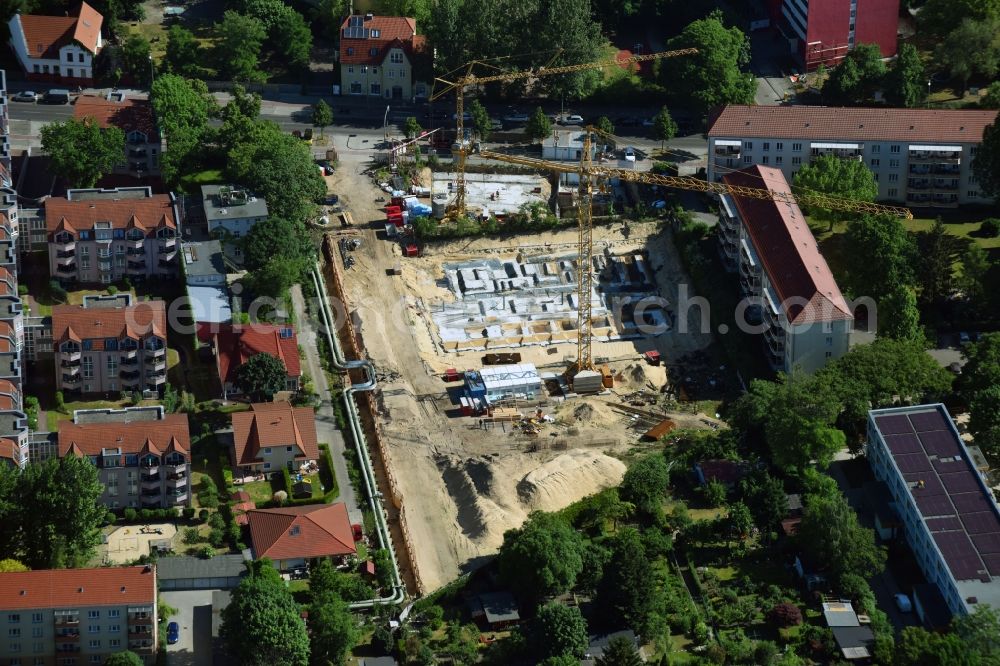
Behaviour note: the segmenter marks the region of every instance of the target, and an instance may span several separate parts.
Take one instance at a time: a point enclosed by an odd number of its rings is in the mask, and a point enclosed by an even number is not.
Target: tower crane
[[[582,371],[595,371],[592,356],[592,335],[593,241],[592,198],[594,177],[611,178],[680,189],[731,195],[787,203],[799,203],[838,211],[881,214],[885,214],[912,220],[912,213],[906,208],[840,198],[814,192],[793,195],[786,192],[703,181],[696,178],[664,175],[593,164],[591,155],[592,137],[595,133],[605,134],[593,127],[583,129],[583,145],[580,162],[555,162],[541,159],[490,151],[479,151],[481,157],[558,173],[575,173],[579,175],[578,234],[577,267],[578,279],[577,360],[566,372],[571,379]]]
[[[522,71],[509,72],[479,76],[473,73],[473,68],[481,62],[474,61],[466,65],[465,73],[453,82],[439,77],[435,79],[435,84],[439,83],[444,86],[432,94],[430,100],[433,101],[454,90],[456,97],[456,117],[457,129],[455,154],[456,180],[456,197],[451,211],[457,216],[464,216],[466,211],[465,200],[466,192],[465,167],[468,150],[464,134],[464,95],[466,86],[495,82],[505,82],[614,66],[620,66],[678,56],[694,54],[698,52],[695,48],[660,52],[617,59],[617,58],[570,65],[540,67]]]

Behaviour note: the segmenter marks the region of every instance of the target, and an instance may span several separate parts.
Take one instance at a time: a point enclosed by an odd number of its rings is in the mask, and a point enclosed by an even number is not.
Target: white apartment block
[[[793,182],[795,173],[818,156],[827,155],[862,161],[874,174],[879,189],[878,200],[914,207],[952,207],[965,204],[988,204],[992,199],[980,192],[971,168],[985,128],[996,120],[996,110],[946,110],[879,108],[844,108],[801,106],[755,106],[729,105],[710,120],[707,177],[717,183],[727,173],[754,165],[772,167],[781,171],[788,182]]]
[[[771,366],[775,371],[812,373],[848,352],[853,316],[798,206],[773,201],[723,195],[720,199],[719,251],[726,269],[739,275],[741,290],[748,305],[747,322],[755,319],[749,312],[757,312],[760,322],[755,329],[763,334],[764,351]],[[722,177],[727,184],[789,192],[789,187],[781,172],[775,168],[755,166]]]

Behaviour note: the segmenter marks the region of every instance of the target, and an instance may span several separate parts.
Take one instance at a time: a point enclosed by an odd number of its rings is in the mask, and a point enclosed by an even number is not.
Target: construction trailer
[[[483,399],[488,404],[512,398],[527,400],[533,400],[542,395],[543,383],[533,363],[511,365],[501,365],[485,367],[478,371],[467,371],[465,375],[467,397]]]

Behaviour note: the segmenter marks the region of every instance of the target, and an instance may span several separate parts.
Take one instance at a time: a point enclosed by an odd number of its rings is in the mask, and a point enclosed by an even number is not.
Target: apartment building
[[[252,227],[268,218],[268,210],[265,199],[257,196],[245,189],[229,185],[205,185],[201,187],[204,216],[206,220],[208,233],[214,238],[223,240],[225,253],[230,260],[242,266],[242,254],[238,240],[246,235]]]
[[[869,411],[866,456],[876,477],[885,482],[893,499],[892,508],[900,517],[904,534],[926,579],[939,592],[952,616],[972,613],[979,604],[1000,607],[1000,512],[991,490],[970,454],[946,408],[941,403]],[[914,598],[915,611],[922,617],[934,614],[930,599],[939,598],[937,594],[920,596],[919,591]]]
[[[808,72],[822,64],[828,67],[836,65],[858,44],[871,43],[878,45],[883,57],[891,57],[896,54],[899,0],[768,0],[767,4],[771,20],[788,44],[789,51]]]
[[[125,133],[126,145],[122,160],[114,169],[114,173],[131,175],[139,178],[160,174],[159,162],[162,149],[161,137],[155,119],[151,103],[147,100],[130,98],[119,92],[112,92],[106,97],[87,95],[79,96],[74,105],[74,117],[79,120],[93,118],[101,128],[117,127]]]
[[[58,305],[53,307],[51,322],[56,385],[64,392],[71,395],[127,392],[160,393],[166,382],[166,302],[157,300],[117,307]]]
[[[287,402],[251,403],[249,411],[233,413],[232,418],[233,441],[230,447],[230,457],[233,467],[243,476],[280,471],[285,468],[294,471],[307,462],[318,460],[319,455],[314,412],[311,407],[294,407]]]
[[[190,466],[191,461],[188,416],[180,414],[165,414],[162,406],[115,409],[76,410],[71,421],[61,421],[55,437],[55,452],[60,457],[71,455],[88,458],[98,469],[100,479],[105,489],[100,501],[111,509],[138,508],[163,508],[191,505]]]
[[[83,666],[103,664],[110,655],[127,650],[134,652],[147,664],[154,664],[157,645],[157,586],[155,565],[143,566],[48,570],[0,573],[0,620],[6,630],[7,640],[0,641],[0,666]]]
[[[47,232],[50,275],[63,283],[95,283],[107,284],[127,278],[131,281],[175,277],[178,273],[178,212],[174,195],[154,195],[149,187],[69,190],[66,197],[51,197],[44,202],[44,216]]]
[[[772,368],[788,373],[799,372],[812,373],[848,351],[853,315],[820,251],[798,205],[723,194],[720,198],[719,251],[726,269],[739,275],[741,290],[749,306],[747,321],[759,319],[756,329],[763,334],[764,351]],[[788,193],[790,188],[781,171],[774,167],[754,166],[722,176],[723,181],[729,185],[761,188]]]
[[[416,21],[412,18],[389,16],[377,16],[370,13],[363,15],[349,15],[342,24],[339,56],[341,77],[341,95],[363,95],[388,99],[412,100],[427,97],[428,86],[416,72],[423,70],[430,71],[429,62],[430,56],[424,35],[416,35]]]
[[[215,327],[210,339],[215,353],[220,382],[223,388],[223,400],[243,394],[236,382],[237,372],[240,366],[251,357],[260,353],[266,353],[276,357],[285,365],[287,373],[285,391],[298,391],[302,372],[298,350],[297,337],[293,327],[289,325],[271,325],[258,323],[245,325],[229,324],[221,324]],[[209,333],[200,328],[199,333]]]
[[[93,61],[103,46],[101,31],[104,17],[87,3],[83,2],[71,12],[56,16],[36,15],[15,13],[9,20],[10,45],[28,80],[54,82],[66,85],[88,85],[93,83]]]
[[[801,167],[822,154],[862,161],[873,173],[879,189],[878,199],[914,207],[952,207],[962,204],[987,204],[992,200],[981,192],[970,169],[985,130],[997,117],[996,110],[950,110],[792,106],[756,106],[728,105],[710,120],[708,133],[709,143],[708,178],[718,182],[726,173],[752,165],[762,165],[780,169],[789,183]]]

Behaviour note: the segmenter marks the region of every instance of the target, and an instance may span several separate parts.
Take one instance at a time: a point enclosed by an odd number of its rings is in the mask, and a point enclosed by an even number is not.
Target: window
[[[783,149],[783,143],[781,142],[777,142],[776,145],[776,150],[778,151],[782,151]]]
[[[89,625],[88,626],[88,632],[86,633],[92,634],[96,634],[100,633],[100,625],[96,624],[91,624]]]
[[[833,340],[832,336],[828,336],[827,338],[826,336],[826,346],[828,347],[832,347],[833,345]]]
[[[265,447],[263,450],[263,454],[266,455],[270,455],[271,453],[271,447]]]
[[[972,146],[970,149],[970,155],[974,157],[977,153],[978,149],[978,146]]]
[[[83,63],[85,62],[85,58],[84,53],[82,53],[82,52],[78,54],[78,61],[79,63]]]
[[[109,625],[108,630],[109,633],[119,633],[121,630],[121,625],[119,624],[112,624],[114,625]]]
[[[374,75],[378,75],[378,68],[377,66],[373,66],[372,69],[372,74]]]
[[[871,151],[872,154],[879,154],[880,152],[880,147],[882,147],[878,144],[876,144],[872,146]]]
[[[767,165],[769,162],[769,156],[765,155],[763,156],[762,157],[762,164]]]
[[[88,612],[88,619],[99,619],[100,615],[100,611],[98,610],[91,610],[89,611]]]
[[[119,639],[109,639],[109,648],[115,649],[116,648],[120,648],[121,644],[121,640]]]
[[[792,159],[792,164],[795,165],[800,165],[801,163],[801,157],[793,156]]]
[[[768,151],[770,150],[770,142],[763,142],[763,151],[767,152]]]
[[[41,623],[43,620],[43,614],[41,613],[33,613],[32,616],[32,623]]]
[[[265,470],[269,470],[271,467],[271,463],[268,462],[263,464],[263,469]]]
[[[897,182],[898,180],[899,174],[894,173],[890,173],[889,175],[888,173],[888,181],[891,182]]]
[[[396,64],[401,64],[403,61],[403,54],[398,51],[393,51],[390,55],[390,62]]]
[[[12,653],[20,652],[21,648],[21,644],[18,642],[10,642],[9,644],[8,651]]]
[[[898,144],[894,144],[890,146],[890,153],[894,153],[896,154],[900,153],[900,145]]]
[[[360,71],[361,73],[366,74],[368,71],[368,66],[366,65],[362,65]]]
[[[20,638],[21,634],[21,632],[20,628],[11,628],[8,632],[9,638]]]
[[[381,95],[380,84],[377,84],[373,83],[370,87],[370,91],[372,95]]]
[[[102,656],[98,654],[95,654],[90,656],[90,663],[95,664],[101,664],[102,662]]]
[[[83,377],[86,379],[93,379],[93,358],[90,356],[84,356],[82,359],[82,367]],[[99,611],[89,611],[89,613],[94,613],[98,614],[90,616],[91,618],[98,617],[99,613]]]
[[[899,166],[899,160],[897,159],[890,159],[889,162],[889,167],[892,168],[898,168]]]
[[[41,638],[43,635],[44,629],[41,627],[32,627],[32,638]]]
[[[347,68],[348,74],[353,74],[354,72],[354,67],[352,66],[348,66],[348,70]]]
[[[73,68],[67,68],[66,73],[68,77],[72,77],[74,76],[74,72]]]
[[[782,165],[783,161],[783,157],[779,155],[780,156],[776,156],[775,163],[777,165]]]
[[[889,188],[886,195],[890,197],[897,196],[898,192],[897,188]]]
[[[404,68],[400,68],[399,71],[399,77],[401,78],[405,78],[406,76],[406,69]]]
[[[979,192],[975,190],[971,190],[967,191],[967,197],[972,198],[978,198],[979,196]]]
[[[743,155],[743,163],[745,164],[749,164],[753,161],[752,160],[751,156],[747,155]]]
[[[826,359],[827,358],[831,358],[832,356],[832,352],[827,351],[825,354]]]
[[[113,375],[117,373],[118,365],[118,361],[117,357],[110,355],[106,356],[107,369],[108,375]]]
[[[92,639],[88,641],[88,647],[91,649],[99,649],[101,645],[101,643],[100,639]]]
[[[369,55],[372,56],[377,56],[379,51],[377,47],[372,47],[369,51]]]
[[[352,47],[348,47],[347,50],[347,55],[354,55],[354,48]]]
[[[20,614],[9,614],[8,617],[8,623],[12,624],[16,624],[20,623],[20,618],[21,620]]]
[[[391,68],[387,68],[387,73],[389,78],[395,78],[395,70]]]
[[[870,163],[871,167],[879,167],[880,163],[879,159],[874,159],[874,158],[870,160]]]
[[[744,150],[752,150],[753,148],[753,143],[749,141],[745,141],[743,145]]]
[[[801,152],[802,148],[802,144],[800,143],[794,143],[793,142],[792,147],[793,152]]]
[[[286,452],[292,452],[293,448],[292,446],[287,446],[286,448]]]

